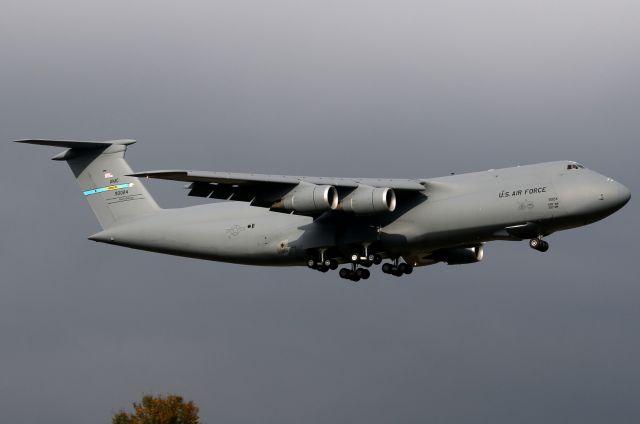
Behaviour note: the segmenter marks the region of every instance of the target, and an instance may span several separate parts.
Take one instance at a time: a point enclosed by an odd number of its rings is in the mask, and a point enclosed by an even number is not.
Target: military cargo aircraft
[[[124,159],[126,150],[135,140],[79,141],[30,139],[15,142],[66,148],[52,160],[67,161],[103,230],[89,237],[93,241],[179,256],[241,264],[276,266],[305,266],[323,273],[340,267],[339,276],[353,282],[370,278],[370,266],[382,264],[381,272],[397,277],[412,273],[414,267],[443,263],[454,266],[482,261],[486,242],[497,240],[529,241],[530,247],[543,253],[550,247],[545,237],[557,231],[580,227],[602,219],[624,206],[630,200],[630,191],[621,184],[572,161],[559,161],[425,179],[344,178],[270,175],[182,170],[159,170],[134,173]],[[145,188],[142,180],[148,178],[187,182],[188,195],[228,201],[174,209],[161,209]]]

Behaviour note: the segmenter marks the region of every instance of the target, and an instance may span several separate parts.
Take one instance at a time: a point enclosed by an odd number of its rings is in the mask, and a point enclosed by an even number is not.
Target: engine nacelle
[[[281,200],[271,206],[276,209],[282,209],[305,213],[321,212],[336,209],[339,201],[338,192],[334,186],[326,185],[316,185],[302,182],[290,192],[283,196]]]
[[[352,192],[343,198],[339,203],[338,208],[348,212],[351,212],[357,215],[371,215],[380,213],[393,212],[396,206],[396,196],[394,190],[390,188],[377,188],[369,186],[360,185]]]
[[[449,265],[454,265],[467,264],[479,262],[483,259],[484,251],[483,246],[479,246],[466,248],[458,248],[444,249],[437,252],[432,255],[433,259],[438,261],[445,262]]]

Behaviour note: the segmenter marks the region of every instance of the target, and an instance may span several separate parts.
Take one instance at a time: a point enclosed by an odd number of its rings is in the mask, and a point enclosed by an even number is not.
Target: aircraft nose
[[[623,207],[630,200],[631,194],[629,189],[622,184],[615,181],[607,177],[607,188],[604,194],[604,199],[610,208],[615,211]]]
[[[574,180],[573,184],[567,184],[559,189],[561,199],[564,199],[564,213],[570,216],[576,216],[588,223],[594,222],[604,218],[614,213],[621,208],[630,200],[631,194],[629,189],[613,179],[594,172],[585,172],[582,178]]]
[[[625,186],[623,184],[619,183],[616,182],[618,192],[616,196],[615,196],[619,204],[620,208],[627,204],[629,201],[631,197],[631,193],[629,189]]]

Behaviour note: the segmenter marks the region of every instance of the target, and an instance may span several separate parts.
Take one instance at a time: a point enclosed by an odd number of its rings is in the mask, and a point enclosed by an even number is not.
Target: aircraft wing
[[[159,170],[134,173],[130,175],[135,177],[187,182],[192,184],[186,187],[190,189],[189,196],[251,202],[252,205],[286,210],[290,212],[314,216],[323,211],[318,200],[314,201],[314,195],[319,196],[318,188],[322,189],[326,199],[327,186],[337,194],[336,204],[326,209],[342,209],[338,206],[351,194],[356,193],[361,197],[368,191],[382,194],[382,190],[390,190],[394,197],[394,209],[395,207],[395,192],[416,194],[426,189],[424,184],[417,180],[403,179],[344,178],[276,175],[180,170]],[[300,206],[303,198],[309,198],[315,206],[290,207],[285,204],[288,197],[294,200],[296,195]]]

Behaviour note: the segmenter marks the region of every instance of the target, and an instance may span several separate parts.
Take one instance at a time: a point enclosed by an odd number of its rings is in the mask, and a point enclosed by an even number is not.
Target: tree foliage
[[[181,396],[173,395],[167,395],[167,397],[146,395],[143,398],[141,403],[133,403],[134,412],[130,413],[123,411],[118,412],[112,419],[112,424],[202,424],[199,418],[199,408],[191,401],[185,402]]]

